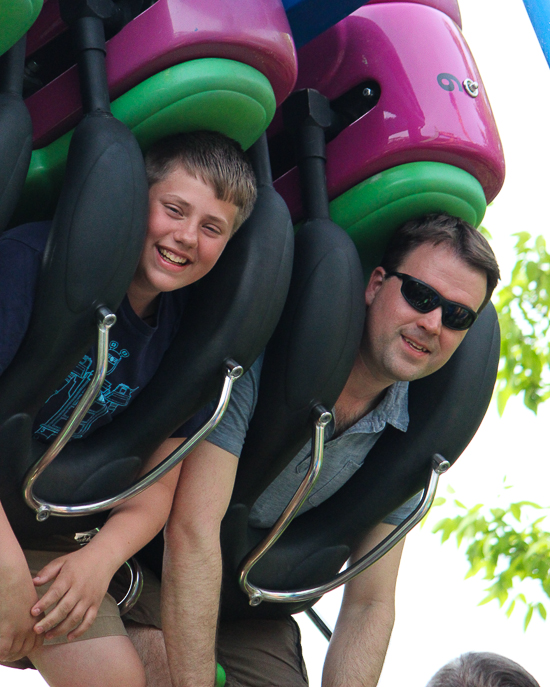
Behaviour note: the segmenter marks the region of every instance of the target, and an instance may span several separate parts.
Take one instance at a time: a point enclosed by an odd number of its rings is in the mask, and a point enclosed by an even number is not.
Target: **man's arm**
[[[174,687],[213,687],[215,680],[215,646],[221,579],[220,524],[230,501],[238,460],[235,455],[204,440],[183,463],[172,510],[165,532],[165,548],[162,585],[162,622],[171,677]]]
[[[377,685],[384,661],[394,621],[394,605],[396,581],[404,542],[403,539],[381,559],[346,585],[343,600],[335,630],[330,643],[324,667],[322,687],[373,687]],[[393,525],[379,524],[367,535],[352,556],[351,562],[361,558],[394,529]]]

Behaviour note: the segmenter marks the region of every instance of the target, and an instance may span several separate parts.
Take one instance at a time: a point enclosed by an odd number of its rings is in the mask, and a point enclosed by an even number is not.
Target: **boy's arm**
[[[335,630],[329,646],[323,672],[322,687],[373,687],[377,685],[384,661],[394,621],[394,610],[395,588],[404,541],[403,539],[383,557],[372,566],[346,584],[343,600]],[[352,562],[362,557],[394,529],[392,525],[382,523],[374,528],[363,540],[352,558]]]
[[[0,661],[15,661],[25,656],[31,651],[39,646],[44,641],[33,632],[33,626],[37,619],[31,616],[31,607],[36,601],[37,597],[23,551],[19,545],[3,509],[0,504]]]
[[[54,583],[32,610],[33,615],[39,615],[52,605],[57,604],[35,627],[35,632],[47,634],[47,639],[69,633],[69,639],[77,638],[91,626],[112,577],[118,569],[160,531],[168,518],[179,471],[178,465],[161,479],[143,492],[113,510],[109,518],[98,534],[83,548],[54,560],[41,571],[34,580],[35,585],[41,585],[53,579]],[[169,438],[161,445],[147,463],[142,472],[148,472],[183,442],[181,438]]]
[[[230,501],[238,460],[235,455],[205,440],[183,463],[172,510],[165,532],[165,549],[162,585],[162,621],[171,676],[174,687],[212,687],[215,681],[215,646],[221,578],[220,524]]]

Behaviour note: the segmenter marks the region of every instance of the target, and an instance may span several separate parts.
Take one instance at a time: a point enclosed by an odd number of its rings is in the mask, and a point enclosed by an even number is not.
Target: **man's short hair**
[[[464,654],[445,665],[433,676],[426,687],[540,687],[538,682],[523,668],[512,660],[497,654],[486,652],[470,652]]]
[[[410,221],[401,226],[393,235],[387,247],[380,265],[388,272],[399,271],[401,265],[409,253],[423,244],[446,245],[460,258],[467,264],[477,270],[485,273],[487,278],[487,288],[485,298],[479,309],[480,312],[490,299],[500,277],[499,268],[494,254],[489,244],[483,235],[474,227],[462,219],[444,214],[430,214]]]
[[[220,133],[211,131],[196,131],[173,135],[162,139],[152,145],[145,155],[145,164],[149,187],[161,181],[179,165],[190,175],[201,179],[213,189],[217,199],[234,204],[238,209],[232,234],[248,218],[252,211],[257,195],[255,176],[250,162],[238,142]]]

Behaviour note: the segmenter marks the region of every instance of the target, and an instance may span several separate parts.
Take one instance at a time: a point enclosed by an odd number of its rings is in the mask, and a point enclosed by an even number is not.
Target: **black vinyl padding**
[[[33,419],[46,400],[97,339],[96,308],[103,304],[116,312],[125,294],[138,262],[146,228],[148,190],[142,154],[131,132],[110,114],[88,114],[79,124],[71,140],[64,185],[50,232],[38,280],[35,303],[26,335],[13,361],[0,378],[0,436],[10,436],[0,444],[0,472],[13,477],[0,483],[1,500],[16,530],[32,517],[19,495],[23,473],[45,449],[45,445],[30,438]],[[11,427],[15,423],[21,430],[14,433]]]
[[[362,332],[365,309],[363,275],[356,249],[348,235],[330,220],[315,219],[306,222],[296,235],[293,273],[288,298],[279,324],[267,348],[263,365],[258,402],[240,459],[233,500],[239,499],[244,492],[253,500],[261,493],[310,438],[311,428],[309,421],[312,409],[319,404],[330,410],[338,397],[351,371]]]
[[[325,502],[295,519],[275,545],[251,572],[250,579],[254,584],[267,589],[286,590],[314,586],[325,583],[334,577],[348,558],[353,547],[370,529],[424,486],[429,476],[432,456],[439,452],[452,464],[459,457],[477,431],[490,401],[496,377],[500,347],[499,327],[494,307],[490,303],[480,316],[450,361],[437,373],[411,383],[409,401],[410,424],[406,434],[390,426],[370,452],[360,470],[335,494]],[[313,602],[286,604],[263,603],[252,609],[237,584],[237,571],[242,559],[268,532],[248,525],[249,502],[243,503],[234,503],[226,515],[223,534],[224,562],[224,613],[230,616],[274,617],[297,612],[311,606]]]
[[[32,152],[32,123],[30,115],[22,97],[22,89],[25,48],[25,39],[22,39],[0,57],[0,133],[0,218],[0,233],[7,227],[25,183]]]

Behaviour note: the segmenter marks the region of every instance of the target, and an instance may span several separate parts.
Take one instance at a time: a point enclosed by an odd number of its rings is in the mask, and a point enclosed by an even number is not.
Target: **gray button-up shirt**
[[[302,513],[320,504],[344,485],[362,465],[367,455],[388,424],[404,432],[407,430],[409,420],[408,409],[408,382],[395,382],[388,390],[385,396],[376,408],[335,439],[330,439],[334,432],[334,421],[327,427],[323,466],[316,484],[300,511]],[[250,524],[257,527],[271,527],[285,508],[303,480],[310,464],[311,448],[309,442],[257,500],[250,513]],[[385,522],[398,525],[414,508],[418,500],[417,496],[389,515]]]

